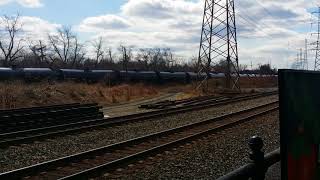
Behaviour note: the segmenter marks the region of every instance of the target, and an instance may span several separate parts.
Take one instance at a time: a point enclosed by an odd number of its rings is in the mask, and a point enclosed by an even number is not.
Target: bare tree
[[[154,48],[152,49],[151,50],[152,56],[150,64],[153,70],[166,70],[170,69],[168,67],[168,65],[171,63],[166,61],[170,59],[165,57],[167,56],[166,55],[164,49],[158,48]]]
[[[164,48],[162,54],[162,55],[167,67],[170,69],[172,69],[176,62],[174,58],[174,56],[170,48]]]
[[[121,61],[123,68],[123,70],[128,71],[128,65],[131,60],[132,56],[132,48],[128,46],[120,45],[118,49],[120,51],[121,55]]]
[[[102,49],[101,51],[103,51],[103,56],[99,62],[100,63],[96,65],[96,67],[103,68],[113,69],[117,69],[117,65],[119,65],[114,62],[115,57],[115,53],[114,55],[113,51],[111,47],[110,48],[106,48],[105,50]],[[97,55],[100,53],[97,53],[99,51],[96,51],[96,54]]]
[[[82,63],[82,61],[86,58],[84,58],[86,53],[85,52],[84,48],[84,44],[79,43],[77,36],[74,36],[74,42],[73,46],[70,46],[74,48],[71,49],[73,53],[71,65],[73,68],[76,65],[78,65]]]
[[[23,57],[21,53],[19,53],[23,50],[24,46],[20,43],[22,43],[23,39],[18,37],[18,33],[21,32],[22,28],[22,24],[19,22],[20,18],[19,14],[17,15],[12,17],[8,16],[4,15],[6,16],[1,17],[0,22],[0,27],[3,27],[3,30],[0,29],[0,48],[3,55],[4,56],[3,63],[4,66],[11,66],[18,58]]]
[[[72,32],[71,27],[65,26],[57,29],[57,34],[53,35],[48,35],[48,38],[51,45],[54,53],[53,52],[54,56],[50,58],[54,61],[57,57],[64,65],[69,65],[73,67],[77,65],[82,61],[84,60],[85,53],[83,44],[79,43],[78,37]]]
[[[68,61],[71,41],[72,36],[70,27],[65,27],[57,29],[57,35],[49,35],[48,37],[53,49],[56,54],[60,59],[62,61],[65,63],[69,62]]]
[[[140,63],[141,68],[145,70],[149,70],[149,63],[151,59],[151,55],[152,53],[150,48],[141,48],[137,53],[136,57],[136,61],[137,61],[139,65]]]
[[[191,70],[195,72],[199,71],[198,63],[199,61],[198,62],[198,57],[196,56],[192,56],[190,61],[187,65]]]
[[[101,66],[107,68],[115,68],[116,65],[114,61],[115,57],[114,53],[111,47],[107,48],[105,45],[105,42],[101,36],[98,39],[92,42],[93,49],[94,55],[93,59],[96,67]],[[122,50],[120,46],[119,51],[121,51]],[[125,51],[127,51],[126,49]]]
[[[93,45],[95,56],[95,61],[96,65],[103,60],[105,55],[104,48],[104,42],[101,36],[100,38],[99,36],[98,40],[93,41],[92,45]]]
[[[248,65],[244,64],[240,64],[239,67],[239,71],[246,71],[248,67]]]
[[[111,47],[107,49],[108,59],[108,60],[110,63],[114,63],[114,59],[113,56],[114,58],[113,52]]]
[[[29,44],[29,48],[31,51],[34,57],[38,60],[39,64],[46,62],[47,58],[47,45],[41,40],[39,40],[35,42],[30,41]]]

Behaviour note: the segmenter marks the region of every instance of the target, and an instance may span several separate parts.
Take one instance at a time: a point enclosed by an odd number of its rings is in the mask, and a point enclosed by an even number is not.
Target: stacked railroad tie
[[[226,100],[232,98],[230,95],[230,97],[226,96],[219,96],[221,97],[215,96],[201,96],[199,97],[191,98],[187,99],[177,100],[170,101],[172,100],[167,100],[149,104],[144,104],[140,106],[139,107],[139,108],[144,109],[162,109],[175,107],[184,106],[190,105],[197,104],[209,101],[213,101]]]
[[[33,129],[43,128],[73,123],[86,121],[96,119],[101,119],[104,117],[102,112],[100,112],[101,107],[96,103],[90,104],[83,104],[75,103],[73,104],[68,104],[48,106],[28,108],[5,110],[0,110],[0,134],[11,133],[21,131],[25,131]]]

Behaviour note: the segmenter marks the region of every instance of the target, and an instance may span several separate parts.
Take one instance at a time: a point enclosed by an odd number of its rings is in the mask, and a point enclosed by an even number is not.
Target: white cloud
[[[18,3],[25,7],[31,8],[35,8],[43,6],[43,3],[42,5],[41,0],[17,0]]]
[[[175,50],[178,54],[186,56],[197,56],[199,46],[204,0],[190,1],[192,0],[130,0],[121,7],[121,12],[117,15],[126,20],[131,26],[124,28],[115,28],[109,27],[109,23],[104,22],[100,19],[99,29],[96,25],[91,25],[84,20],[81,24],[80,32],[88,32],[95,33],[95,38],[99,35],[103,36],[107,40],[109,45],[116,46],[121,43],[132,45],[139,47],[169,47]],[[316,0],[285,0],[281,1],[277,0],[271,0],[267,1],[259,0],[250,0],[246,1],[236,1],[236,16],[238,33],[239,59],[240,63],[250,64],[252,60],[254,65],[271,62],[277,67],[282,68],[289,66],[294,62],[295,55],[297,49],[303,46],[303,42],[307,34],[308,25],[306,21],[310,19],[310,12],[307,11],[315,5]],[[92,18],[100,18],[98,17],[89,17]]]
[[[130,0],[122,6],[121,13],[114,15],[106,15],[93,17],[89,17],[83,20],[79,26],[78,30],[81,32],[90,32],[96,34],[92,38],[94,39],[101,35],[107,41],[109,46],[116,47],[120,44],[125,44],[139,48],[150,47],[169,47],[180,53],[188,56],[192,54],[198,44],[202,19],[201,15],[203,10],[200,2],[193,2],[182,0]]]
[[[41,1],[42,0],[0,0],[0,6],[3,5],[5,5],[9,3],[16,2],[22,6],[24,7],[31,8],[35,8],[42,7],[43,5]]]
[[[128,0],[121,8],[119,13],[113,14],[103,14],[83,19],[81,23],[74,28],[85,38],[91,40],[100,36],[104,37],[108,46],[116,47],[121,43],[138,47],[168,47],[173,49],[180,55],[188,57],[197,56],[198,52],[203,11],[204,0]],[[252,60],[254,65],[261,63],[268,63],[271,59],[273,63],[279,67],[285,67],[287,63],[291,63],[295,56],[295,52],[298,48],[303,47],[303,41],[307,34],[306,30],[309,27],[306,21],[310,19],[310,13],[307,11],[316,4],[317,0],[271,0],[267,1],[259,0],[248,0],[246,1],[236,1],[236,19],[237,23],[240,63],[250,63]],[[32,17],[25,17],[26,31],[30,34],[35,34],[50,31],[61,25],[51,23],[41,19]],[[38,7],[42,5],[41,0],[16,0],[19,4],[29,7]],[[0,5],[15,1],[13,0],[0,0]]]
[[[58,27],[62,27],[61,26],[60,24],[52,23],[37,17],[26,16],[22,16],[20,20],[20,22],[23,26],[22,25],[23,29],[22,29],[26,37],[30,39],[36,39],[34,40],[42,39],[46,39],[47,35],[51,33],[54,33]]]
[[[10,3],[12,0],[0,0],[0,6],[3,5]]]
[[[117,30],[122,29],[126,29],[130,27],[131,26],[130,22],[123,18],[119,16],[113,15],[102,15],[104,16],[90,17],[89,17],[83,20],[79,27],[78,27],[80,31],[88,32],[93,31],[102,31],[111,29],[115,29]]]
[[[37,42],[40,40],[45,41],[43,42],[47,41],[48,34],[50,34],[55,33],[57,28],[62,26],[59,24],[51,23],[47,21],[37,17],[25,16],[21,16],[19,19],[18,24],[19,29],[21,27],[20,31],[15,35],[17,35],[17,39],[21,39],[22,41],[22,45],[28,47],[29,44],[33,42]],[[7,31],[3,31],[4,25],[2,22],[2,19],[0,19],[0,36],[5,40],[9,38]]]
[[[160,19],[177,18],[178,13],[179,14],[183,16],[188,15],[193,15],[198,13],[203,8],[200,6],[201,2],[197,3],[189,1],[181,0],[130,0],[121,8],[124,14],[128,16],[145,17],[143,18]]]

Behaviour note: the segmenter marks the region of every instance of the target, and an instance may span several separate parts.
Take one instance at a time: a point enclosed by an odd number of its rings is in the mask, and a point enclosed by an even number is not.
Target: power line
[[[317,40],[314,42],[310,44],[315,46],[314,50],[313,48],[312,51],[313,49],[316,53],[315,57],[315,61],[314,70],[316,71],[320,70],[320,5],[317,12],[313,12],[313,14],[317,14],[318,15],[317,26],[318,24],[317,32],[315,33],[310,33],[313,34],[317,35]]]
[[[278,19],[279,17],[276,16],[267,9],[260,1],[256,0],[253,0],[264,10],[262,11],[266,13],[265,14],[271,17]],[[291,24],[287,24],[289,23],[285,21],[284,24],[288,25],[292,25]]]
[[[246,15],[246,13],[242,13],[239,15],[242,15],[246,17],[246,19],[248,19],[252,22],[258,26],[261,26],[262,25],[266,28],[272,28],[272,27],[266,24],[262,21],[258,21],[258,20],[253,18],[250,16]],[[238,7],[239,12],[243,12],[243,9],[239,8]]]
[[[256,30],[262,33],[264,33],[262,34],[266,36],[263,38],[266,38],[272,40],[274,40],[271,38],[277,38],[272,35],[266,33],[264,28],[259,25],[256,23],[249,20],[238,13],[237,16],[241,19],[242,19],[250,25],[254,27],[254,30]]]

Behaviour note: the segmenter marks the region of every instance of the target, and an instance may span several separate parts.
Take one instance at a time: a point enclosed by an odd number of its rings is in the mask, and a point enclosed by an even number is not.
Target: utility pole
[[[305,45],[304,60],[304,64],[305,68],[303,69],[308,70],[309,70],[308,54],[308,41],[309,40],[305,39]]]
[[[304,65],[305,60],[303,56],[303,51],[301,47],[299,50],[298,48],[297,56],[296,56],[294,69],[301,70],[303,70],[305,68]]]
[[[298,51],[296,58],[295,62],[296,60],[295,65],[295,69],[299,70],[301,68],[300,64],[301,66],[300,61],[300,54]]]
[[[300,48],[299,59],[300,67],[303,71],[305,67],[304,68],[304,63],[303,52],[302,48]]]
[[[310,49],[316,52],[315,58],[315,62],[314,69],[315,71],[319,71],[320,69],[320,7],[318,7],[318,11],[313,13],[313,14],[317,14],[318,15],[317,26],[317,31],[316,33],[312,33],[312,35],[316,35],[317,36],[317,40],[314,42],[310,44],[314,46],[314,48],[312,49]]]
[[[209,74],[215,70],[213,65],[222,61],[225,65],[226,87],[227,89],[236,91],[240,91],[239,79],[240,79],[238,56],[238,49],[237,38],[235,13],[234,0],[205,0],[205,4],[204,11],[201,36],[199,53],[198,60],[198,88],[202,88],[203,91],[209,91]]]

